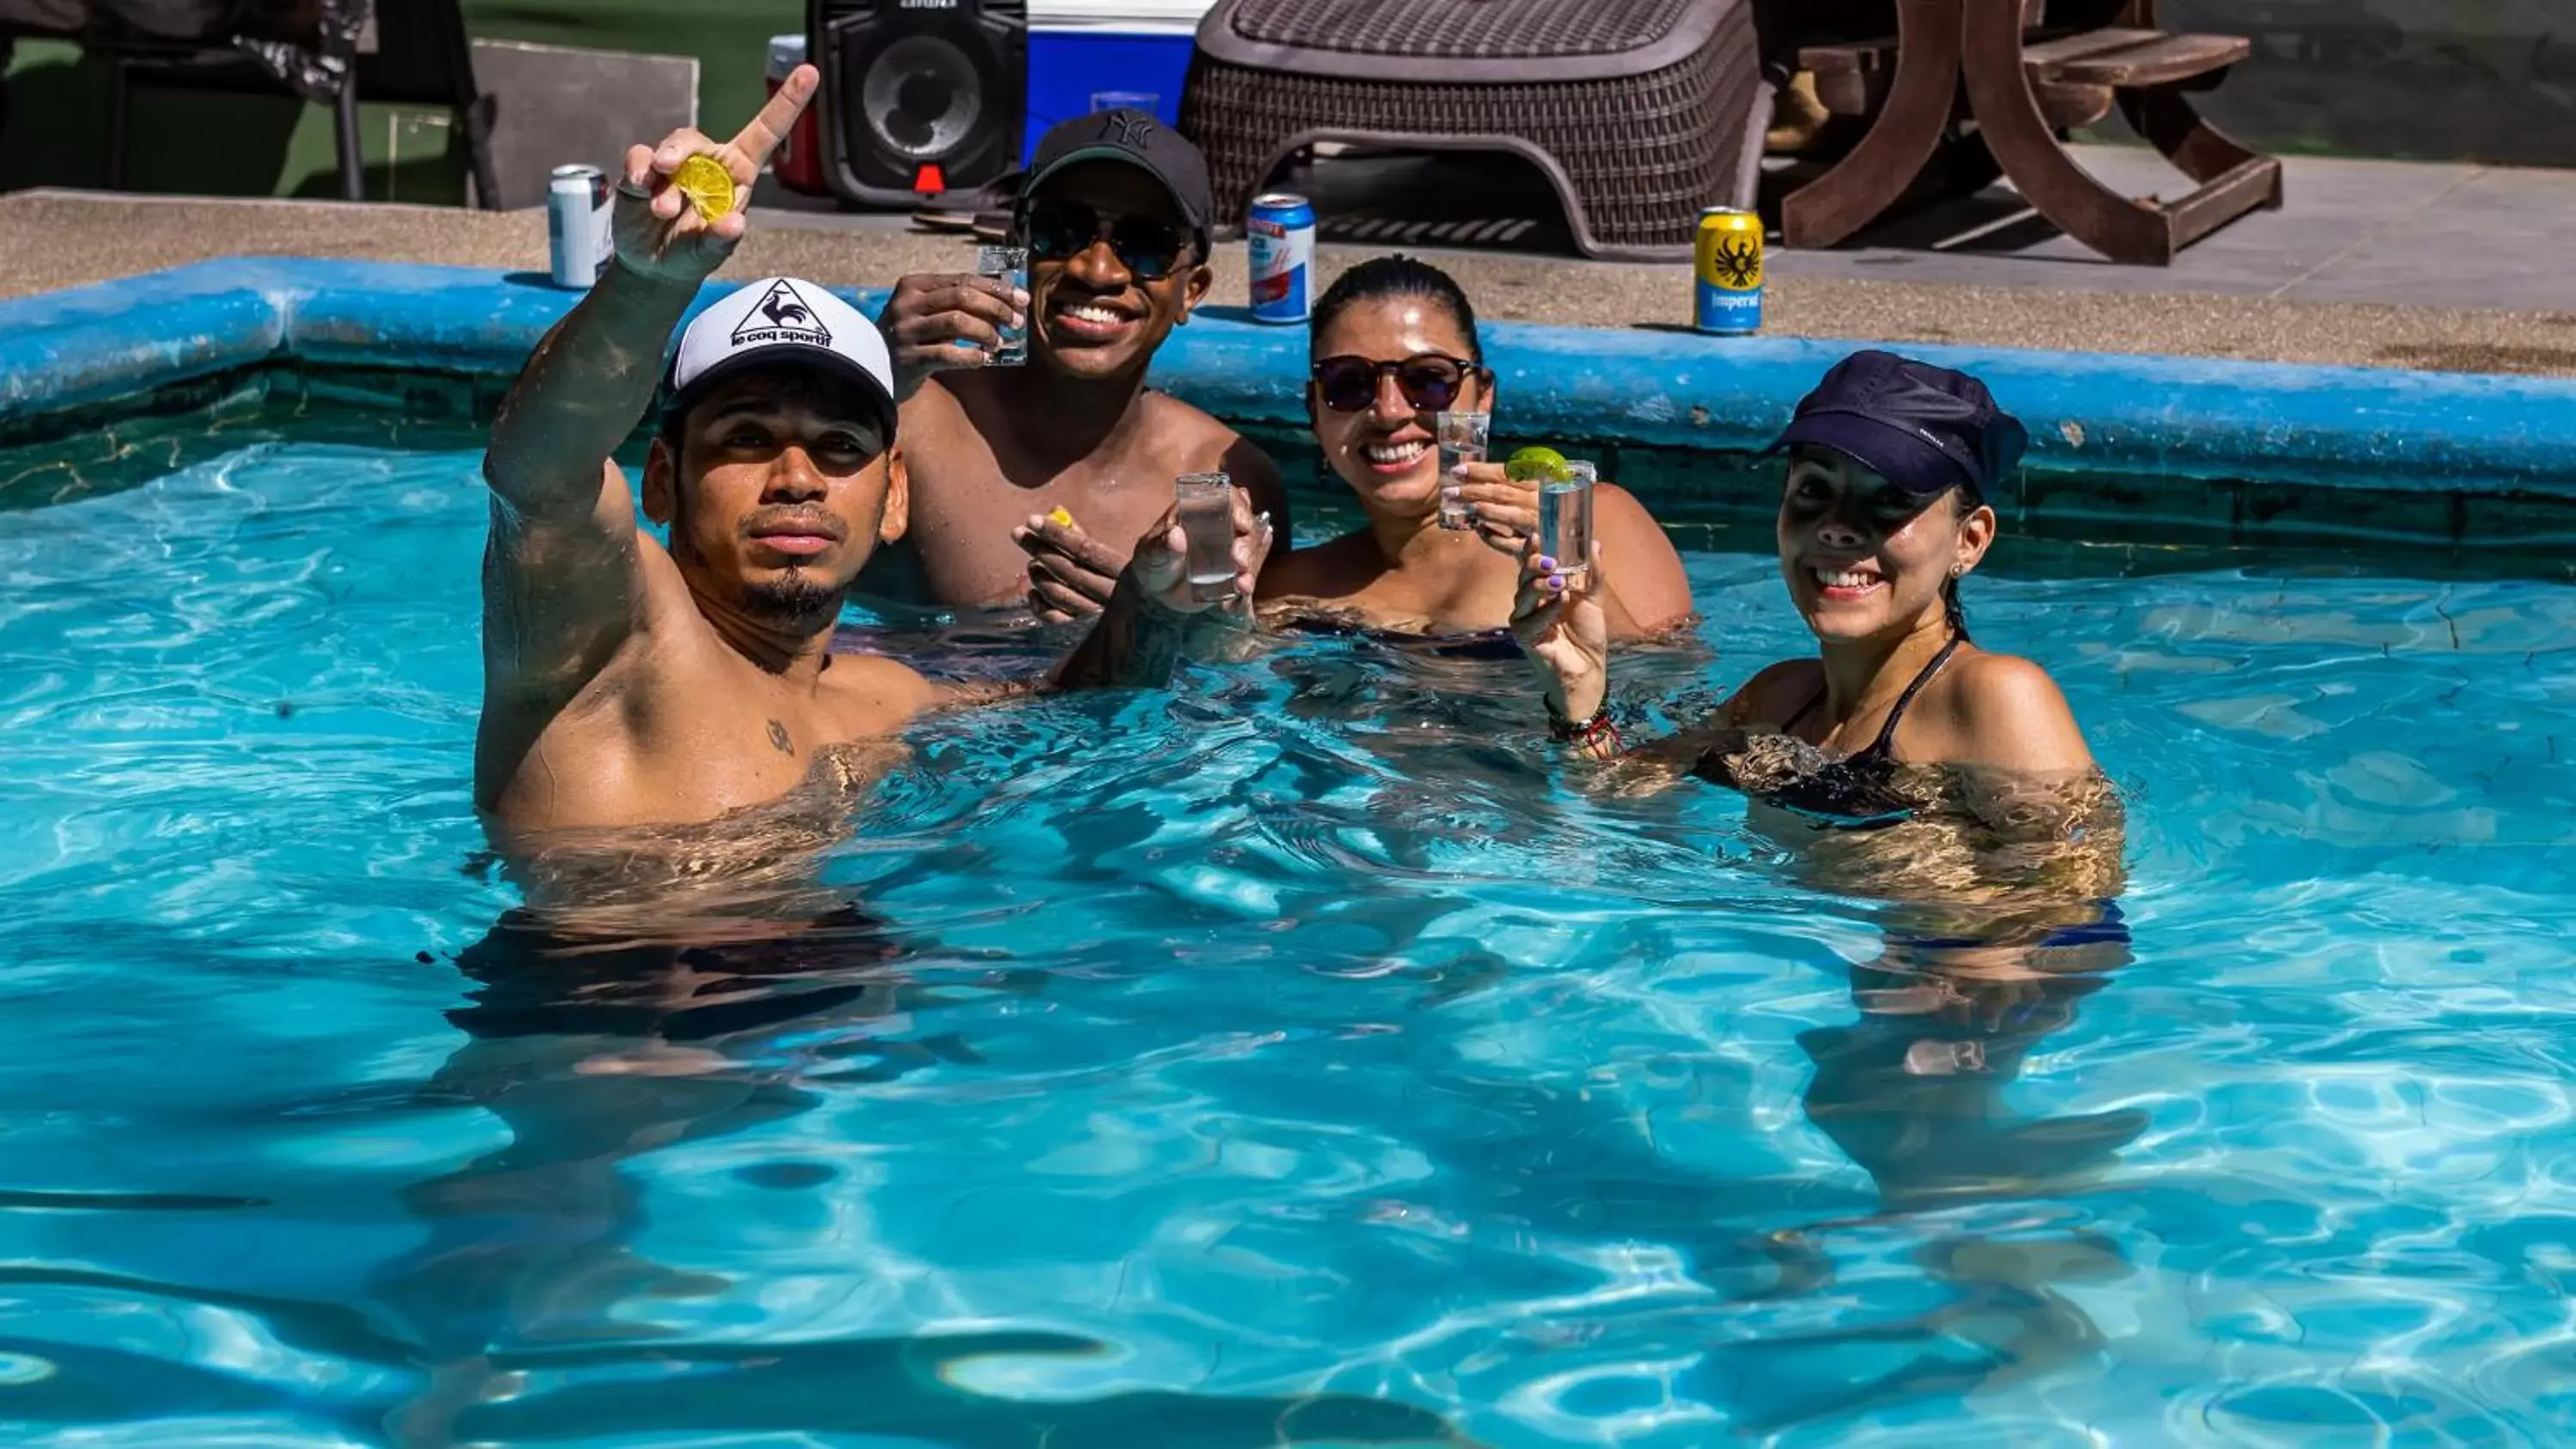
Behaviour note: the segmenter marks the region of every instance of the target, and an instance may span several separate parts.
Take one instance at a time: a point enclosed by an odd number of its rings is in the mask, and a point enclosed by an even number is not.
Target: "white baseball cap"
[[[802,279],[769,276],[734,290],[705,309],[683,332],[669,375],[671,406],[683,412],[722,380],[754,367],[799,366],[835,372],[853,381],[878,405],[888,443],[893,439],[898,411],[889,349],[875,324],[821,285]]]

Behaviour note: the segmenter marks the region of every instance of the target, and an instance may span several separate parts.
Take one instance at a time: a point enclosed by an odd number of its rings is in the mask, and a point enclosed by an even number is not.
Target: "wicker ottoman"
[[[1297,149],[1322,140],[1429,150],[1500,150],[1520,154],[1543,170],[1561,199],[1577,245],[1586,255],[1661,260],[1687,255],[1701,208],[1753,205],[1770,96],[1761,75],[1749,0],[1221,0],[1202,22],[1182,108],[1182,128],[1207,154],[1219,214],[1236,222],[1270,170]]]

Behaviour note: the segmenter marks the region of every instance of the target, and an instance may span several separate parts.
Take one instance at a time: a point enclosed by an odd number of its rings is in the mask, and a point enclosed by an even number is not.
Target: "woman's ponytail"
[[[1942,595],[1947,620],[1957,638],[1964,640],[1970,637],[1959,592],[1960,572],[1954,569],[1943,584]]]

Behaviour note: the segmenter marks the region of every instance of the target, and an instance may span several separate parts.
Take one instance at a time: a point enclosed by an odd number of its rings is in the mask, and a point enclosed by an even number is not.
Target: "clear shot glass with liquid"
[[[1025,291],[1028,283],[1028,250],[1022,246],[988,245],[978,248],[978,276],[1001,280],[1007,287]],[[1016,366],[1025,363],[1027,346],[1027,329],[1025,323],[1017,328],[1005,327],[1001,329],[1001,344],[989,361],[996,366]]]
[[[1184,474],[1176,480],[1178,519],[1186,538],[1185,569],[1192,598],[1201,602],[1222,602],[1236,597],[1236,569],[1233,556],[1235,535],[1233,515],[1235,489],[1227,472]]]
[[[1466,530],[1474,525],[1466,503],[1454,495],[1459,482],[1456,471],[1464,464],[1486,461],[1492,415],[1486,412],[1444,412],[1435,416],[1440,492],[1438,524],[1443,529]]]
[[[1561,477],[1540,485],[1538,538],[1540,554],[1555,561],[1557,572],[1569,578],[1580,578],[1588,572],[1593,534],[1593,494],[1597,471],[1591,462],[1569,460]]]

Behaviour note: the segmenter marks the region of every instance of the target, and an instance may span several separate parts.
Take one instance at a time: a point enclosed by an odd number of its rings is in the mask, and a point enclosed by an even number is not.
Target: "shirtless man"
[[[485,694],[476,751],[475,800],[499,835],[703,822],[785,794],[844,746],[886,740],[917,715],[960,697],[892,658],[826,652],[846,591],[875,550],[904,536],[909,515],[906,473],[890,445],[898,427],[893,371],[879,331],[819,286],[785,277],[758,281],[718,301],[687,329],[671,367],[671,397],[643,475],[644,512],[671,531],[668,549],[637,525],[634,496],[611,454],[651,403],[666,338],[745,231],[739,210],[707,223],[670,180],[686,158],[713,156],[745,192],[815,90],[816,71],[802,67],[740,135],[721,145],[690,129],[628,152],[614,220],[616,259],[590,293],[539,345],[497,417],[483,469],[494,499],[485,565]],[[1166,485],[1098,624],[1054,674],[1057,686],[1152,684],[1167,679],[1193,612]],[[1238,494],[1236,550],[1247,594],[1266,550],[1250,504]]]
[[[1061,123],[1041,140],[1015,213],[1015,233],[1031,251],[1027,294],[975,276],[937,275],[903,278],[882,316],[901,384],[903,449],[912,484],[912,529],[865,572],[862,589],[888,598],[947,607],[1028,606],[1050,622],[1095,612],[1106,602],[1134,538],[1171,504],[1175,477],[1190,472],[1227,471],[1285,538],[1290,516],[1275,466],[1262,451],[1201,410],[1143,386],[1153,354],[1210,288],[1208,227],[1213,207],[1204,159],[1191,143],[1139,111],[1108,111]],[[1001,328],[1025,316],[1029,335],[1025,366],[992,367]]]

